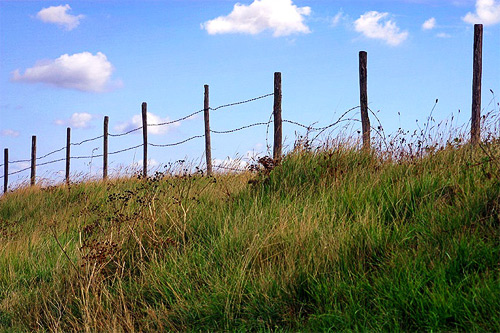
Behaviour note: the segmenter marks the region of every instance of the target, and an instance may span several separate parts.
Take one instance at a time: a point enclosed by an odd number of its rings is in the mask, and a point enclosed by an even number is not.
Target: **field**
[[[286,155],[279,166],[258,172],[230,173],[207,177],[202,174],[158,173],[147,179],[133,177],[43,188],[21,188],[0,198],[0,330],[15,331],[121,331],[324,330],[377,330],[500,331],[500,143],[495,139],[474,147],[456,142],[420,155],[388,156],[379,153],[363,152],[346,143],[315,149],[302,145]]]

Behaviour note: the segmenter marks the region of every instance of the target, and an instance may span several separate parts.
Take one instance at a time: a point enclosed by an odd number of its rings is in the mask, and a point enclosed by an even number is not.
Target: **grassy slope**
[[[215,179],[198,176],[143,180],[129,179],[75,185],[70,188],[31,189],[19,190],[0,199],[0,328],[63,330],[221,330],[225,329],[358,330],[500,330],[500,189],[499,146],[491,146],[488,154],[481,150],[472,153],[470,148],[446,149],[423,159],[396,163],[385,161],[348,149],[290,154],[279,168],[266,175],[221,175]]]

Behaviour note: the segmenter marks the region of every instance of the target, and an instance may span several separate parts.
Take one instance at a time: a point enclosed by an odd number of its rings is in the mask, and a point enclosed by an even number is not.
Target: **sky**
[[[42,155],[65,146],[67,126],[72,128],[72,143],[102,135],[103,116],[110,116],[109,133],[119,134],[140,126],[141,103],[148,102],[148,123],[171,121],[202,109],[204,84],[210,85],[210,107],[249,99],[273,92],[273,72],[281,72],[283,88],[283,118],[308,125],[325,126],[337,120],[343,112],[359,104],[358,52],[368,51],[368,98],[370,108],[375,111],[386,132],[391,133],[401,127],[412,131],[428,117],[437,98],[439,102],[431,115],[440,121],[455,113],[457,123],[467,123],[470,117],[472,75],[473,23],[484,23],[483,74],[483,111],[489,111],[495,101],[490,91],[500,93],[500,0],[242,0],[238,2],[232,0],[68,1],[0,1],[0,149],[9,148],[9,161],[30,159],[31,135],[37,135],[37,155]],[[257,126],[231,134],[212,134],[212,156],[216,165],[221,161],[267,154],[267,145],[272,145],[272,125],[266,140],[266,126]],[[222,131],[269,120],[274,102],[271,96],[253,102],[211,112],[210,121],[212,130]],[[167,126],[149,128],[149,143],[168,144],[204,133],[202,113]],[[204,139],[198,138],[176,147],[162,148],[149,147],[150,166],[157,167],[180,160],[199,162],[204,160]],[[110,173],[142,164],[142,147],[110,156]],[[102,171],[101,158],[73,160],[72,173],[98,176]],[[110,153],[142,143],[141,130],[125,136],[110,138]],[[64,175],[64,161],[37,168],[39,180],[61,181]],[[89,156],[102,154],[102,141],[96,140],[72,147],[72,156]],[[298,134],[305,134],[300,127],[284,124],[285,149],[291,149]],[[8,178],[12,182],[24,181],[30,175],[27,171]],[[62,151],[43,159],[38,163],[66,157]],[[11,172],[27,167],[29,162],[8,165]],[[353,112],[349,116],[359,119],[359,113]],[[354,130],[361,126],[354,121]]]

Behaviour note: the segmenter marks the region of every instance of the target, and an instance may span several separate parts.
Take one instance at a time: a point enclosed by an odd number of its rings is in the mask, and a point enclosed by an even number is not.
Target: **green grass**
[[[419,158],[390,159],[341,147],[314,151],[297,150],[287,155],[280,166],[269,172],[218,175],[214,178],[199,176],[159,176],[145,180],[132,178],[55,187],[19,189],[0,198],[0,329],[9,331],[52,330],[126,331],[201,330],[286,330],[321,331],[325,330],[428,331],[500,331],[500,144],[491,142],[482,149],[467,146],[446,148]]]

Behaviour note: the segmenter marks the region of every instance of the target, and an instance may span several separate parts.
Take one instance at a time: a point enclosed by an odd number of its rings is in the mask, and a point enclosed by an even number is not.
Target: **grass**
[[[0,198],[0,329],[10,331],[150,331],[295,330],[312,331],[337,330],[415,331],[500,331],[500,143],[493,140],[475,149],[467,145],[449,145],[420,156],[393,158],[381,154],[361,152],[345,144],[323,149],[298,148],[286,156],[279,167],[257,173],[219,174],[214,177],[187,174],[167,175],[159,173],[148,179],[127,178],[54,187],[19,189]]]

